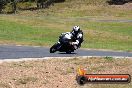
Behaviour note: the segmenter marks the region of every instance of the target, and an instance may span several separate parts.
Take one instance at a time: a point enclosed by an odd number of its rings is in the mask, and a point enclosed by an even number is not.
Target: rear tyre
[[[66,54],[71,54],[71,53],[70,49],[69,51],[66,51]]]
[[[71,54],[71,51],[66,51],[66,54]]]

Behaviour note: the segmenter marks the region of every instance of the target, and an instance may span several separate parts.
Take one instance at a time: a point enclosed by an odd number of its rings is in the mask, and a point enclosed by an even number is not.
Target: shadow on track
[[[61,52],[57,54],[78,54],[73,52],[74,53],[69,53]]]

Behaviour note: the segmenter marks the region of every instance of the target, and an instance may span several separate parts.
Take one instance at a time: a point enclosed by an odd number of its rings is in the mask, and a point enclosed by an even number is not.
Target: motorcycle
[[[57,51],[61,52],[65,52],[69,54],[69,53],[74,52],[74,49],[75,51],[73,44],[72,46],[73,39],[71,34],[69,33],[65,33],[67,34],[62,34],[59,38],[59,42],[54,44],[50,49],[50,53],[55,53]]]

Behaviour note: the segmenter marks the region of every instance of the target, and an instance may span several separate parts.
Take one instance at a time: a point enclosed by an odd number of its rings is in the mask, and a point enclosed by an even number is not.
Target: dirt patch
[[[32,61],[34,60],[28,61],[10,62],[4,62],[0,64],[0,88],[122,88],[130,88],[132,87],[132,83],[128,84],[93,84],[87,84],[83,86],[80,86],[77,84],[75,79],[76,77],[78,67],[82,66],[83,67],[87,69],[87,73],[94,74],[105,74],[109,73],[116,74],[127,74],[125,73],[132,75],[132,69],[131,71],[132,65],[132,59],[125,59],[127,58],[121,59],[115,59],[111,57],[97,58],[93,57],[85,58],[75,57],[77,58],[69,59],[52,59],[42,60],[38,60]]]

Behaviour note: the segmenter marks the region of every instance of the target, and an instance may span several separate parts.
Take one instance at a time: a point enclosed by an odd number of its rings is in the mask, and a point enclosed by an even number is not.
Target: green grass
[[[30,26],[24,24],[20,24],[15,22],[11,22],[2,20],[0,20],[0,39],[3,40],[11,41],[13,43],[17,42],[19,43],[23,43],[39,45],[43,45],[43,44],[45,45],[50,44],[56,41],[57,39],[57,35],[59,35],[61,31],[60,31],[56,29],[51,29],[46,27],[42,28],[38,28]]]
[[[0,23],[0,41],[1,43],[6,41],[6,43],[20,44],[31,45],[50,46],[54,44],[57,40],[58,42],[58,37],[62,32],[66,32],[71,30],[72,26],[77,24],[80,25],[84,32],[84,42],[82,45],[83,48],[89,48],[106,49],[123,50],[127,51],[131,51],[132,49],[132,45],[131,47],[132,41],[132,25],[129,23],[111,22],[99,22],[88,20],[90,21],[88,21],[84,19],[73,18],[73,19],[68,18],[50,17],[49,16],[45,17],[33,17],[15,16],[11,15],[9,16],[1,16]]]

